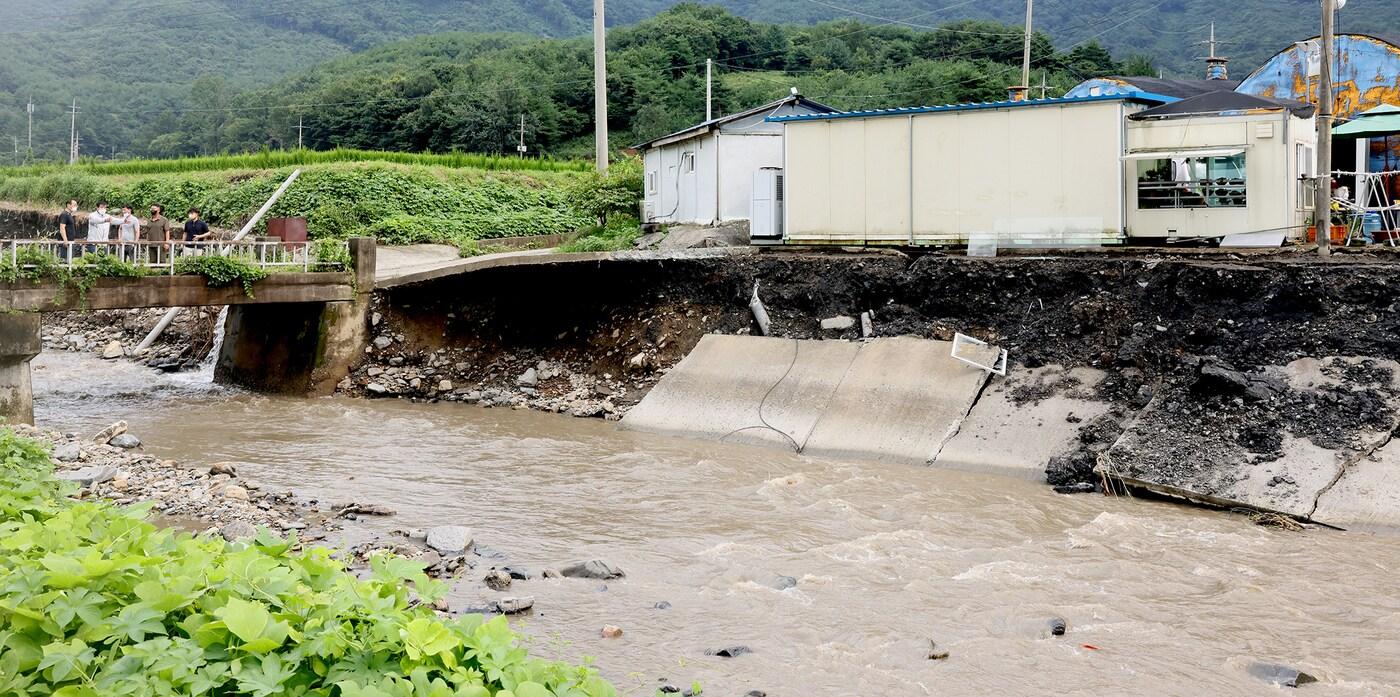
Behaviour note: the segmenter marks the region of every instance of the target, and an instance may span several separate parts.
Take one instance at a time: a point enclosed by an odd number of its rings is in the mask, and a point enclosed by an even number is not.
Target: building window
[[[1137,161],[1138,205],[1140,209],[1208,208],[1244,208],[1247,204],[1246,167],[1245,155],[1241,153],[1236,155],[1155,159],[1141,159]]]
[[[695,153],[691,152],[686,152],[682,154],[682,170],[686,173],[695,173]]]

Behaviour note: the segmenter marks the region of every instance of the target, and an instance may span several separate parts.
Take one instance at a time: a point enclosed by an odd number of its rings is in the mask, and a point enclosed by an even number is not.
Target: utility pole
[[[1042,71],[1042,81],[1040,87],[1040,99],[1043,100],[1047,98],[1048,90],[1047,74],[1046,71]]]
[[[713,60],[707,57],[706,64],[706,122],[713,120]]]
[[[1209,54],[1203,59],[1207,62],[1206,80],[1223,80],[1228,79],[1228,64],[1230,59],[1219,55],[1217,51],[1219,44],[1224,43],[1216,39],[1215,23],[1210,23],[1210,39],[1197,44],[1209,46]]]
[[[33,124],[34,106],[31,95],[27,105],[28,125],[28,132],[27,149],[28,157],[32,157],[32,138]]]
[[[1012,88],[1012,101],[1023,101],[1029,98],[1030,82],[1031,53],[1033,34],[1033,0],[1026,0],[1026,12],[1022,78],[1018,86]]]
[[[14,145],[14,165],[17,167],[19,163],[19,158],[18,137],[13,137]]]
[[[78,136],[76,128],[76,117],[79,111],[75,97],[70,113],[71,117],[70,136],[70,155],[69,164],[73,165],[77,164],[79,155],[79,145]]]
[[[296,129],[298,133],[298,150],[303,149],[304,147],[304,116],[299,115],[298,125]]]
[[[525,119],[523,112],[520,116],[519,137],[519,142],[517,148],[520,158],[524,158],[528,149],[525,144],[525,130],[526,126]]]
[[[1317,183],[1314,218],[1318,251],[1321,257],[1330,257],[1332,158],[1332,120],[1335,100],[1332,91],[1332,63],[1334,47],[1334,27],[1336,0],[1322,0],[1321,54],[1317,117],[1318,141],[1317,150],[1318,160]]]
[[[595,75],[595,123],[596,165],[599,172],[607,172],[609,163],[608,101],[607,86],[605,10],[604,0],[594,0],[594,41]]]

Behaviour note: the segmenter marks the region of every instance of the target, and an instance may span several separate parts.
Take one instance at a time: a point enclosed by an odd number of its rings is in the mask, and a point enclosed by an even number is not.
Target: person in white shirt
[[[86,252],[90,253],[95,251],[97,246],[95,243],[100,242],[105,243],[110,241],[110,231],[111,225],[116,219],[107,213],[108,205],[105,201],[98,203],[97,209],[88,216],[88,230],[87,239],[88,243],[85,248]]]
[[[127,205],[122,207],[120,216],[115,219],[118,225],[118,237],[121,243],[120,248],[121,257],[125,260],[135,260],[135,244],[139,236],[141,225],[140,219],[134,215],[131,206]]]

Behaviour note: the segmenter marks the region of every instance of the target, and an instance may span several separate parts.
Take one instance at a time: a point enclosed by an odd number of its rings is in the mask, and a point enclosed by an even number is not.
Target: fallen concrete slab
[[[870,341],[863,345],[807,442],[804,452],[810,455],[931,463],[947,441],[955,434],[987,380],[989,374],[951,358],[951,343],[906,337]]]
[[[1346,433],[1328,432],[1319,445],[1316,433],[1308,439],[1283,432],[1271,452],[1254,452],[1246,442],[1256,437],[1266,441],[1270,433],[1280,431],[1279,424],[1241,422],[1243,412],[1223,407],[1210,418],[1189,422],[1172,413],[1172,397],[1158,397],[1145,409],[1110,450],[1100,470],[1133,487],[1221,507],[1275,512],[1339,527],[1400,525],[1400,483],[1385,462],[1392,457],[1400,464],[1400,453],[1387,453],[1395,424],[1358,428]],[[1360,358],[1304,359],[1263,372],[1266,377],[1276,377],[1295,395],[1344,387],[1339,370],[1362,369],[1397,374],[1395,362]],[[1379,398],[1396,403],[1384,380],[1371,391]],[[1325,399],[1313,402],[1325,409],[1329,402]]]
[[[962,423],[957,433],[942,449],[933,464],[943,468],[997,474],[1044,482],[1048,460],[1072,449],[1077,439],[1081,425],[1111,411],[1107,402],[1087,398],[1105,375],[1100,371],[1084,368],[1068,370],[1058,366],[1044,366],[1018,375],[1015,383],[999,380],[990,383]],[[1065,382],[1067,378],[1079,387],[1066,393],[1054,393],[1038,400],[1018,400],[1013,394],[1016,385],[1052,384]]]
[[[1339,479],[1318,497],[1312,518],[1337,526],[1359,529],[1400,529],[1400,443],[1389,439],[1386,444],[1370,455],[1348,465]]]
[[[988,376],[950,357],[950,343],[910,338],[880,339],[864,343],[709,335],[662,380],[621,422],[624,428],[691,437],[783,447],[818,456],[887,460],[925,464],[934,460],[966,416]]]
[[[798,449],[806,443],[860,349],[858,344],[839,341],[800,341],[788,339],[745,336],[708,335],[621,421],[624,428],[681,436]]]

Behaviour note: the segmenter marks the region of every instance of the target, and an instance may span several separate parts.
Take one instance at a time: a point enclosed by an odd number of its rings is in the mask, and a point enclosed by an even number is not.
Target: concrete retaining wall
[[[988,374],[950,358],[951,343],[909,338],[880,339],[864,343],[708,335],[624,418],[623,427],[691,437],[783,447],[818,456],[903,461],[921,464],[932,462],[959,428],[986,381]]]

